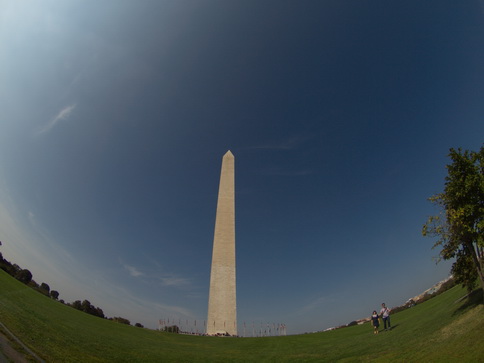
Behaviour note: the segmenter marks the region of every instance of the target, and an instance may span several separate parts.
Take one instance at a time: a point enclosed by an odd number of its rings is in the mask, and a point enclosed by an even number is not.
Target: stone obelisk
[[[223,156],[221,172],[217,206],[213,247],[209,297],[207,325],[207,334],[211,335],[224,334],[237,335],[236,300],[236,275],[235,252],[235,180],[234,157],[230,150]]]

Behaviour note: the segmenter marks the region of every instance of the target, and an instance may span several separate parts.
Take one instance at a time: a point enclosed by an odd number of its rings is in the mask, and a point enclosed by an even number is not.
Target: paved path
[[[26,359],[26,355],[24,353],[20,352],[12,346],[7,336],[0,332],[0,363],[8,363],[13,361],[17,363],[30,362]],[[29,355],[34,358],[37,362],[46,363],[33,352],[24,344],[12,333],[8,329],[4,324],[0,322],[0,326],[5,333],[13,340],[19,345],[20,345],[27,355]]]
[[[0,352],[0,363],[9,363],[9,362],[6,357],[1,353],[3,352]]]
[[[24,355],[13,348],[10,342],[6,336],[4,334],[0,333],[0,363],[21,362],[21,363],[26,362],[27,362]]]

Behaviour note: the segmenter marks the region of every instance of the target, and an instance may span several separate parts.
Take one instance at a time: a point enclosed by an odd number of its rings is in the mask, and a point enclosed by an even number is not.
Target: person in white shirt
[[[386,307],[385,303],[382,303],[382,308],[380,311],[380,315],[382,318],[384,325],[384,330],[387,330],[387,323],[388,325],[388,330],[391,330],[390,315],[390,309],[387,307]]]

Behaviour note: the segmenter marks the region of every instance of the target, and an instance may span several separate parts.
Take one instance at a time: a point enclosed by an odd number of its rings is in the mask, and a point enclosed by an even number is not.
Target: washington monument
[[[237,335],[236,296],[236,277],[235,254],[235,193],[234,170],[234,155],[229,151],[223,156],[216,215],[211,271],[207,325],[207,335],[225,334]]]

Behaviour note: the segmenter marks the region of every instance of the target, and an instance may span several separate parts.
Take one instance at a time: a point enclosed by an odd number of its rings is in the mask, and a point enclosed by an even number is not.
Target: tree
[[[93,315],[93,313],[95,309],[92,305],[88,300],[84,300],[81,305],[81,310],[86,313]]]
[[[110,320],[112,320],[119,323],[123,324],[130,325],[130,321],[127,319],[120,317],[114,317]]]
[[[12,264],[11,267],[11,275],[15,277],[17,273],[19,273],[22,269],[21,267],[16,264]]]
[[[72,303],[68,304],[70,306],[76,309],[84,312],[101,318],[105,318],[105,316],[102,309],[98,308],[93,305],[87,300],[83,300],[82,304],[80,300],[77,300]]]
[[[171,326],[165,326],[164,329],[165,332],[174,333],[179,334],[180,329],[179,328],[177,325],[173,325]]]
[[[51,290],[50,292],[50,296],[55,300],[58,300],[59,294],[59,292],[55,290]]]
[[[69,305],[75,309],[83,311],[82,310],[82,304],[80,300],[77,300],[72,303]]]
[[[32,275],[30,271],[26,269],[22,269],[16,274],[15,278],[24,283],[25,284],[29,284],[29,283],[32,279]]]
[[[40,286],[40,290],[39,291],[45,295],[48,296],[50,296],[50,288],[48,284],[43,282],[42,282]]]
[[[456,282],[466,287],[469,292],[474,288],[478,279],[484,290],[484,256],[483,252],[484,246],[484,145],[478,152],[450,149],[451,164],[447,165],[448,174],[445,179],[445,185],[444,192],[433,196],[428,199],[439,207],[439,215],[429,217],[422,230],[423,236],[439,237],[433,248],[443,247],[439,254],[440,259],[446,260],[456,258],[451,270]]]
[[[0,264],[0,268],[9,274],[12,275],[13,271],[11,263],[7,260],[3,259]]]
[[[96,313],[95,315],[99,317],[104,319],[105,317],[105,316],[102,309],[98,307],[95,309]]]
[[[35,280],[32,279],[28,284],[28,286],[35,290],[39,291],[40,289],[40,288],[38,284]]]

